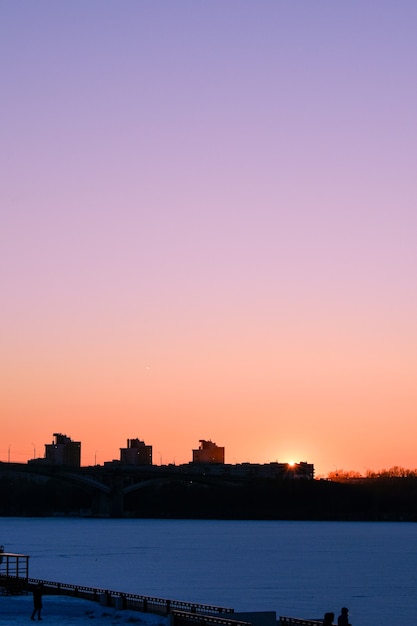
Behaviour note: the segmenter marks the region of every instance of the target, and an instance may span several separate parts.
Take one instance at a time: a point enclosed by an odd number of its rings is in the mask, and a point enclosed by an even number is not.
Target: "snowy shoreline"
[[[159,615],[147,614],[129,610],[119,610],[102,606],[94,602],[87,600],[65,596],[51,596],[45,595],[43,599],[42,620],[48,623],[63,626],[70,626],[77,624],[95,623],[112,625],[117,624],[140,624],[146,626],[167,626],[167,618]],[[33,608],[32,594],[15,596],[0,596],[0,624],[4,624],[20,626],[27,623],[30,618]]]

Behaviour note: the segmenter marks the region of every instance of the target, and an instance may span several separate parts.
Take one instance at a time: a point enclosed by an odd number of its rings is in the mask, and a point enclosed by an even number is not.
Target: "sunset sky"
[[[82,465],[118,458],[127,438],[138,438],[153,446],[154,463],[188,463],[201,438],[225,447],[226,462],[309,461],[320,476],[339,468],[361,471],[394,466],[417,468],[417,2],[413,0],[248,0],[0,0],[1,133],[0,150],[0,317],[0,461],[22,462],[42,454],[56,431],[82,442]]]

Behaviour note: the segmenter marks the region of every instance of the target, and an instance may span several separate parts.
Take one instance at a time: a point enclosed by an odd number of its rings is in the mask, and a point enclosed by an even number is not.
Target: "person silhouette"
[[[333,626],[334,617],[334,613],[332,612],[326,612],[324,616],[323,625],[324,626]]]
[[[31,620],[35,620],[36,612],[38,616],[38,620],[42,620],[41,614],[42,604],[42,595],[43,587],[41,583],[38,583],[35,587],[33,591],[33,602],[34,608],[31,616]]]
[[[341,613],[338,618],[338,626],[351,626],[348,619],[348,608],[342,606]]]

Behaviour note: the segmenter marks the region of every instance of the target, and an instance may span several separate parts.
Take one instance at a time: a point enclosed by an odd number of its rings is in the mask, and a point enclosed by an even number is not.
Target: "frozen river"
[[[288,522],[276,521],[141,520],[42,518],[0,518],[0,541],[7,551],[30,554],[30,576],[45,579],[187,601],[231,607],[238,611],[276,611],[278,615],[321,619],[325,611],[339,612],[341,606],[348,605],[352,626],[389,626],[414,623],[417,610],[417,525],[409,523]]]

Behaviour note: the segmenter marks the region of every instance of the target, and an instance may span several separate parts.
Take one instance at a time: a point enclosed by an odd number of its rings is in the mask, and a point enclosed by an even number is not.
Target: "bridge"
[[[207,473],[201,468],[194,466],[157,466],[153,465],[133,466],[127,466],[118,464],[101,466],[75,467],[51,464],[42,462],[38,463],[0,463],[0,473],[14,473],[25,474],[29,476],[40,476],[76,485],[92,494],[92,510],[96,516],[123,517],[125,497],[131,493],[152,486],[160,486],[178,482],[185,484],[197,483],[212,484],[242,484],[248,477],[228,477]]]

